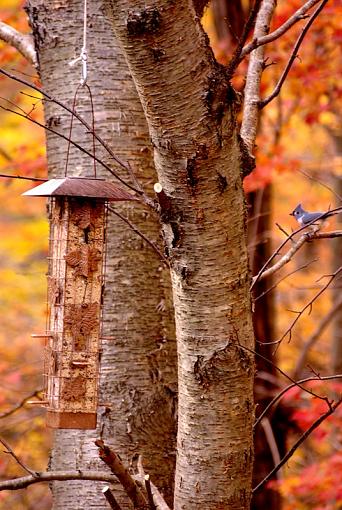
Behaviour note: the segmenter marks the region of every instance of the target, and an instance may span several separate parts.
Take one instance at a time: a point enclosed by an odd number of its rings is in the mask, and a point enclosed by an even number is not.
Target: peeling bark
[[[236,123],[237,98],[221,67],[215,61],[200,23],[190,2],[181,1],[173,2],[150,1],[148,8],[143,1],[114,0],[108,2],[116,35],[121,43],[145,112],[154,149],[154,158],[160,184],[169,201],[168,214],[163,216],[163,229],[165,244],[170,260],[178,346],[179,394],[179,414],[175,500],[175,510],[196,508],[240,510],[249,508],[252,464],[253,383],[254,373],[253,357],[244,347],[253,348],[253,343],[245,226],[245,208],[241,178],[241,155]],[[132,19],[137,26],[132,30]]]
[[[144,469],[170,502],[173,490],[175,455],[176,350],[171,291],[169,273],[155,251],[118,218],[109,216],[107,274],[104,302],[104,335],[101,368],[100,401],[99,426],[97,431],[60,430],[56,432],[51,462],[52,469],[103,469],[94,441],[102,428],[104,439],[122,458],[127,465],[132,465],[140,453],[143,457]],[[138,97],[122,54],[115,41],[102,2],[88,1],[88,28],[89,56],[88,60],[89,84],[93,92],[97,132],[112,146],[117,155],[130,162],[142,184],[150,191],[156,179],[151,156],[151,148],[146,123]],[[82,44],[82,30],[83,2],[79,0],[64,2],[30,0],[28,9],[39,59],[42,84],[47,92],[70,105],[81,75],[80,66],[69,67],[68,63],[78,55]],[[73,510],[88,508],[106,509],[108,504],[101,492],[103,484],[83,481],[74,481],[65,483],[53,483],[54,509]],[[151,239],[159,241],[160,227],[157,216],[141,204],[125,203],[115,207]],[[47,151],[50,176],[64,176],[66,144],[56,136],[47,134]],[[63,133],[68,132],[70,117],[52,103],[45,102],[45,117],[47,122]],[[90,159],[71,147],[70,153],[68,175],[93,174],[93,165]],[[92,152],[92,140],[75,121],[72,137]],[[82,89],[76,110],[90,122],[90,101]],[[115,486],[115,497],[123,509],[131,507],[120,486]],[[99,146],[96,153],[107,163],[115,164]]]

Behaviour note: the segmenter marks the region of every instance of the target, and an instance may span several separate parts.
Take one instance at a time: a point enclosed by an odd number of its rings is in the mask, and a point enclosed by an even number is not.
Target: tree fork
[[[152,1],[147,9],[143,1],[114,0],[107,3],[116,36],[121,44],[145,112],[154,149],[154,159],[160,185],[170,204],[168,215],[162,215],[164,240],[170,260],[178,345],[179,397],[178,452],[176,472],[175,509],[213,509],[246,510],[250,504],[252,461],[252,443],[254,358],[238,345],[252,347],[253,343],[245,226],[245,208],[241,178],[241,153],[236,124],[237,99],[223,68],[216,63],[200,23],[190,2],[170,2]]]

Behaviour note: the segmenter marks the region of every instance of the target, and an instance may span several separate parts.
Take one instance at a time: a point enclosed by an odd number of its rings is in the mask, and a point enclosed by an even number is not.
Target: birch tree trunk
[[[51,463],[52,469],[105,469],[93,443],[102,428],[104,438],[129,466],[138,455],[142,454],[144,467],[169,501],[173,492],[175,449],[176,350],[171,289],[169,272],[153,250],[118,218],[111,216],[109,225],[106,288],[104,314],[104,336],[101,368],[100,401],[107,405],[100,407],[98,431],[59,430],[55,434]],[[117,155],[130,162],[142,184],[150,190],[156,179],[153,166],[149,136],[142,108],[122,54],[115,40],[102,3],[88,0],[88,83],[93,93],[97,133],[109,143]],[[80,64],[71,68],[67,63],[78,56],[82,45],[83,15],[83,4],[82,0],[60,1],[29,0],[28,11],[34,35],[43,89],[70,106],[81,75]],[[75,482],[53,483],[54,510],[108,508],[101,491],[101,483]],[[158,240],[160,229],[158,217],[141,205],[127,203],[115,208],[132,221],[152,240]],[[47,152],[50,176],[64,176],[67,144],[56,135],[47,134]],[[71,117],[51,102],[45,102],[45,121],[54,129],[67,134]],[[89,157],[72,148],[69,157],[68,175],[92,175],[93,163]],[[92,141],[75,120],[72,138],[92,152]],[[90,102],[83,88],[80,92],[77,109],[90,124]],[[131,508],[117,486],[115,495],[123,508]],[[103,150],[98,147],[97,155],[109,164],[114,164]]]
[[[253,394],[254,364],[250,349],[254,348],[246,245],[245,208],[241,178],[241,149],[236,124],[236,118],[239,100],[227,79],[224,70],[215,61],[191,1],[166,2],[150,0],[148,8],[143,0],[112,0],[108,2],[116,36],[120,41],[144,109],[154,149],[154,159],[160,183],[167,197],[162,204],[163,233],[170,261],[178,347],[179,412],[174,509],[240,510],[249,508],[252,467],[252,426],[254,413]]]

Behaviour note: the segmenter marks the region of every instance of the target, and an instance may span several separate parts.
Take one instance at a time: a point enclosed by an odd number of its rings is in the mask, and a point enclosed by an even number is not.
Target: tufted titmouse
[[[301,203],[289,214],[295,218],[301,226],[307,225],[316,220],[318,220],[318,223],[323,223],[327,217],[337,214],[342,211],[339,210],[323,212],[308,212],[303,209]]]

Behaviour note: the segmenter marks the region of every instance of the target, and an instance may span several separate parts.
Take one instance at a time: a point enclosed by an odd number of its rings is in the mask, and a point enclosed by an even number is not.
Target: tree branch
[[[323,381],[337,379],[342,379],[342,374],[336,374],[336,375],[317,377],[319,376],[310,377],[296,381],[286,387],[278,393],[266,407],[254,423],[253,428],[255,429],[257,425],[261,422],[264,417],[273,405],[283,397],[285,393],[286,393],[295,386],[299,386],[303,390],[302,384],[312,381]]]
[[[151,495],[153,499],[153,503],[155,506],[156,510],[170,510],[170,508],[159,491],[149,479],[146,485],[146,479],[147,475],[145,473],[142,462],[142,457],[143,456],[139,455],[137,464],[138,474],[139,475],[134,478],[139,479],[140,483],[144,483],[148,495],[150,507],[152,502],[150,499],[148,485],[150,485]]]
[[[289,60],[273,92],[267,97],[259,102],[259,108],[262,109],[278,95],[280,91],[282,86],[285,81],[294,61],[297,57],[298,50],[302,43],[304,39],[306,34],[314,21],[323,9],[328,0],[323,0],[322,2],[314,12],[309,19],[307,23],[303,28],[299,37],[296,42]]]
[[[87,155],[98,163],[107,170],[115,177],[124,185],[130,189],[138,194],[139,198],[141,194],[139,190],[129,184],[116,173],[112,169],[112,168],[97,157],[92,154],[86,149],[63,134],[40,122],[30,117],[26,114],[24,114],[1,105],[0,104],[0,109],[10,112],[17,115],[54,134],[67,141],[74,146],[79,150]]]
[[[309,0],[300,8],[284,23],[280,27],[269,34],[262,37],[256,37],[242,49],[240,58],[241,60],[248,54],[252,51],[260,46],[265,45],[277,39],[287,32],[291,28],[298,22],[306,18],[305,14],[316,4],[321,0]]]
[[[335,272],[331,274],[329,279],[327,283],[315,295],[300,311],[294,312],[298,315],[292,322],[283,335],[277,340],[273,342],[261,342],[266,344],[280,344],[285,337],[289,334],[289,341],[291,340],[292,330],[300,318],[307,309],[309,309],[311,313],[312,305],[328,287],[334,279],[342,270],[342,266],[340,266]]]
[[[136,177],[130,163],[124,161],[116,155],[106,142],[92,128],[83,117],[71,108],[32,83],[21,78],[17,77],[1,68],[0,69],[0,73],[12,80],[22,84],[38,92],[48,100],[54,103],[75,117],[86,129],[88,133],[94,136],[94,137],[102,146],[117,164],[128,172],[136,188],[129,186],[127,183],[126,185],[135,191],[141,198],[144,203],[154,210],[158,210],[155,203],[144,191],[141,185]],[[107,166],[107,170],[119,180],[125,184],[111,168]],[[61,135],[57,131],[51,131],[56,134]],[[46,129],[48,127],[42,126]]]
[[[138,235],[156,252],[161,260],[166,264],[169,269],[171,267],[170,266],[169,262],[162,252],[161,252],[156,244],[152,241],[144,234],[131,222],[112,207],[108,206],[108,210],[112,213],[118,217],[123,221]]]
[[[331,408],[327,412],[322,415],[302,434],[298,440],[292,447],[289,451],[275,467],[271,471],[251,492],[254,493],[259,490],[262,486],[270,480],[274,474],[278,472],[281,467],[289,460],[298,448],[317,427],[337,409],[342,402],[342,399],[331,405]]]
[[[12,27],[1,21],[0,22],[0,39],[7,43],[13,47],[23,55],[28,61],[31,64],[36,68],[38,67],[38,62],[32,36],[28,34],[23,34],[18,31]]]
[[[108,503],[113,510],[121,510],[121,508],[119,504],[117,502],[112,492],[108,486],[105,486],[102,490],[102,492]]]
[[[141,491],[136,482],[117,454],[111,449],[100,439],[95,441],[95,445],[99,448],[99,455],[102,461],[111,469],[112,473],[116,475],[127,495],[132,501],[134,508],[146,510],[148,504],[144,495]]]
[[[23,408],[27,401],[31,399],[32,397],[36,397],[39,398],[39,396],[42,390],[37,390],[32,393],[23,399],[16,405],[9,410],[4,412],[0,414],[0,419],[6,418],[7,417],[13,414],[20,409]]]
[[[266,269],[273,260],[279,254],[281,250],[288,242],[293,240],[294,236],[305,230],[309,227],[315,224],[319,220],[323,220],[330,216],[334,213],[338,213],[342,211],[342,207],[337,207],[337,208],[327,211],[323,213],[317,218],[308,224],[301,227],[295,231],[284,240],[281,244],[273,253],[265,263],[260,270],[257,275],[253,277],[251,286],[250,290],[252,290],[258,281],[262,278],[264,278],[263,274],[264,274]],[[334,232],[326,233],[316,233],[317,239],[331,237],[339,237],[339,231]]]
[[[15,453],[10,446],[4,439],[0,438],[0,442],[6,449],[7,450],[3,453],[7,453],[10,454],[21,467],[32,476],[35,477],[36,477],[37,473],[25,465]]]
[[[84,480],[103,481],[110,483],[113,483],[117,481],[117,477],[106,472],[88,471],[77,470],[79,471],[60,471],[38,472],[33,477],[33,475],[2,481],[0,481],[0,491],[7,490],[16,490],[25,488],[33,484],[37,483],[55,481]]]
[[[233,77],[234,72],[242,60],[243,58],[241,55],[244,45],[252,28],[258,13],[261,4],[261,0],[255,0],[253,7],[250,11],[249,16],[246,22],[241,36],[237,46],[227,66],[227,73],[229,78]]]
[[[301,373],[303,368],[306,361],[308,352],[311,348],[319,339],[326,328],[330,323],[336,314],[342,306],[342,295],[340,298],[331,309],[329,313],[324,317],[308,340],[305,343],[301,351],[301,353],[297,361],[296,366],[293,372],[293,378],[299,377]]]
[[[252,51],[247,73],[245,91],[245,97],[241,130],[240,134],[250,153],[253,152],[259,117],[260,86],[262,73],[265,67],[264,60],[265,49],[263,45]],[[276,0],[263,0],[257,16],[254,34],[256,39],[263,37],[268,34],[270,25],[276,5]]]
[[[306,232],[295,242],[285,255],[282,256],[280,260],[271,267],[265,271],[259,276],[258,281],[262,280],[273,274],[289,262],[293,257],[298,250],[308,241],[312,239],[312,233]],[[254,284],[254,278],[253,281]]]

